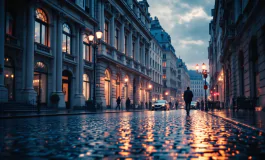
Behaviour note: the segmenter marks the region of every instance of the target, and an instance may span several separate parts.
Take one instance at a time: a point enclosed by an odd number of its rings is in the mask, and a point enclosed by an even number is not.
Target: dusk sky
[[[207,50],[210,38],[209,33],[209,23],[212,18],[211,15],[211,9],[213,9],[215,0],[148,0],[149,6],[150,4],[149,10],[152,17],[158,17],[160,23],[166,32],[170,33],[172,43],[176,51],[176,55],[181,57],[187,65],[189,69],[195,69],[195,65],[198,63],[200,65],[204,62],[208,65],[208,52]]]

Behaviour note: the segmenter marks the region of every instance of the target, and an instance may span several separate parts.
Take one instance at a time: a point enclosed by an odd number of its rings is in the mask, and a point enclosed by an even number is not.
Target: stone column
[[[136,59],[135,60],[139,62],[140,62],[140,56],[139,58],[140,54],[140,37],[139,34],[136,40],[136,46],[135,55]]]
[[[115,18],[116,17],[112,16],[110,24],[110,45],[114,47],[115,43],[115,34],[114,36],[115,32]]]
[[[128,56],[131,57],[132,57],[132,49],[133,45],[132,38],[132,31],[129,32],[128,45],[127,44],[128,48]]]
[[[57,79],[56,87],[56,91],[60,98],[58,105],[58,108],[65,108],[65,104],[64,95],[62,91],[62,63],[63,59],[62,46],[62,17],[58,16],[57,27],[57,55],[56,60],[57,64],[56,69],[57,67],[56,81]]]
[[[124,22],[123,22],[120,29],[120,51],[123,53],[125,53],[125,47],[124,49],[125,40],[124,27]]]
[[[77,55],[77,61],[78,63],[76,71],[76,75],[77,91],[75,97],[75,106],[85,106],[85,98],[83,94],[83,76],[84,70],[83,49],[83,28],[79,29],[78,27],[77,36]]]
[[[90,8],[89,13],[91,16],[91,17],[95,18],[95,10],[94,6],[95,4],[95,0],[89,0],[89,10]]]
[[[0,74],[0,103],[3,102],[7,102],[8,100],[8,92],[4,85],[4,53],[5,35],[5,6],[5,0],[0,0],[0,71],[1,69]]]
[[[34,6],[30,5],[29,7],[28,14],[28,21],[27,38],[27,42],[26,47],[27,45],[26,60],[26,84],[25,88],[23,92],[23,101],[26,103],[32,104],[36,104],[36,98],[37,94],[33,88],[33,83],[34,65],[34,27],[35,21],[34,14],[35,10]]]
[[[56,70],[57,65],[56,60],[57,60],[56,56],[57,58],[57,42],[56,37],[57,39],[56,35],[57,37],[56,33],[57,35],[57,18],[56,13],[53,17],[53,24],[52,28],[51,41],[51,48],[54,59],[53,60],[53,68],[52,68],[53,70],[52,77],[53,75],[52,80],[52,92],[55,93],[56,91],[56,76],[57,74],[56,75],[57,68]]]
[[[142,62],[142,63],[145,67],[146,66],[145,59],[145,43],[144,41],[142,48],[141,47],[142,51],[141,50],[142,54],[142,58],[141,56]]]

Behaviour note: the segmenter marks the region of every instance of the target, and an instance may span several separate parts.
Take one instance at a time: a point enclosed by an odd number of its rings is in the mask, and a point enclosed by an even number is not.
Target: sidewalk
[[[0,113],[0,119],[4,119],[21,118],[29,118],[36,117],[53,116],[57,116],[72,115],[76,115],[93,114],[111,113],[134,112],[139,112],[148,111],[144,109],[138,110],[131,110],[125,111],[127,110],[121,110],[109,109],[107,110],[99,111],[95,111],[79,110],[57,110],[59,111],[53,110],[45,111],[41,111],[38,113],[37,111],[25,112]]]
[[[227,120],[238,122],[244,125],[249,125],[247,126],[253,127],[253,129],[265,131],[265,112],[261,111],[254,111],[244,110],[234,111],[231,109],[224,109],[222,110],[213,110],[215,111],[209,110],[208,113],[222,118],[223,118]]]

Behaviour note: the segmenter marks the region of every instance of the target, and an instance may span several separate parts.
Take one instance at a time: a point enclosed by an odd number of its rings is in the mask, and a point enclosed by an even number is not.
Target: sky
[[[212,18],[211,15],[211,9],[213,9],[215,0],[148,0],[149,6],[150,4],[149,11],[152,17],[158,17],[160,23],[166,32],[168,32],[171,37],[171,41],[176,51],[176,55],[182,59],[187,65],[189,69],[195,69],[195,65],[198,64],[201,66],[204,62],[208,67],[208,47],[210,38],[209,31],[209,24]]]

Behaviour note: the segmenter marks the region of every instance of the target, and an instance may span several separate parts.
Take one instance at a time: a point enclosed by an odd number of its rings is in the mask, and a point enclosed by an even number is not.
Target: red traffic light
[[[208,88],[208,86],[206,85],[204,85],[204,89],[207,90]]]

